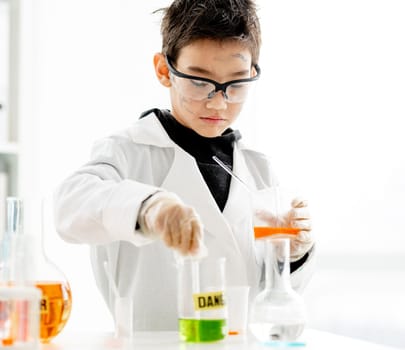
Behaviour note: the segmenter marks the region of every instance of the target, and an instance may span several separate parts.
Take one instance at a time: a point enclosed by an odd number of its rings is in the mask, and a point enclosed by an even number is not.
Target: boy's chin
[[[220,128],[222,129],[210,130],[195,130],[194,128],[194,131],[198,134],[203,137],[210,138],[214,138],[222,135],[225,130],[225,129]]]

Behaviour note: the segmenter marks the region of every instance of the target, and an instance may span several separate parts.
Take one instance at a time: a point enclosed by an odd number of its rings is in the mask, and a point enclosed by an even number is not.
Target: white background
[[[260,62],[263,76],[237,125],[245,139],[265,151],[270,157],[281,182],[287,186],[300,188],[310,201],[318,250],[320,269],[327,279],[316,279],[308,291],[309,305],[313,305],[313,298],[352,288],[371,288],[345,294],[349,300],[353,294],[361,301],[368,300],[361,312],[370,306],[368,299],[361,298],[378,285],[381,309],[385,313],[386,292],[399,291],[392,297],[398,314],[404,311],[404,284],[388,285],[405,277],[405,219],[405,142],[403,122],[405,115],[405,3],[401,0],[306,0],[258,1],[262,23],[263,44]],[[161,14],[151,14],[154,9],[167,5],[170,1],[36,0],[32,6],[25,2],[25,32],[23,68],[28,72],[23,98],[30,107],[22,111],[32,116],[33,174],[38,185],[32,192],[36,198],[48,193],[64,178],[88,160],[91,145],[98,138],[130,124],[145,110],[154,107],[169,107],[167,92],[154,78],[152,57],[160,48],[159,23]],[[74,306],[68,328],[111,329],[111,320],[95,287],[89,264],[87,247],[63,243],[54,233],[46,233],[48,253],[67,275],[73,289]],[[379,277],[369,277],[370,284],[362,285],[363,278],[380,270],[382,276],[393,276],[386,285]],[[325,283],[330,277],[326,267],[338,273],[342,282],[337,285]],[[375,306],[376,300],[370,297],[370,303]],[[317,308],[314,318],[321,317]],[[350,273],[350,279],[343,278]]]

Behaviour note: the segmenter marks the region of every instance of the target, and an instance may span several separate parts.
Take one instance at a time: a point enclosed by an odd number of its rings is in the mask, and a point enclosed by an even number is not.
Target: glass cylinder
[[[291,285],[290,274],[290,243],[288,238],[267,238],[266,243],[265,272],[266,277],[264,290],[257,295],[252,303],[249,323],[249,327],[253,335],[261,342],[272,342],[276,341],[287,342],[292,342],[296,341],[303,331],[306,323],[306,312],[303,299],[298,293],[294,291]]]
[[[19,349],[36,350],[40,348],[39,335],[39,305],[41,298],[41,291],[34,287],[22,286],[0,286],[0,349]]]
[[[63,272],[51,261],[47,257],[43,249],[43,243],[44,217],[45,215],[43,207],[42,214],[43,218],[41,232],[27,232],[28,230],[22,226],[23,205],[21,199],[10,197],[7,201],[9,228],[7,233],[12,237],[11,239],[14,243],[13,253],[11,255],[11,266],[13,266],[9,275],[11,283],[17,285],[29,285],[34,286],[42,291],[42,295],[40,303],[40,338],[41,342],[46,343],[59,334],[64,327],[69,318],[72,304],[71,288]]]
[[[180,259],[178,269],[178,302],[179,330],[181,340],[188,342],[207,342],[216,341],[224,339],[227,333],[227,328],[226,324],[227,316],[227,310],[224,299],[225,283],[225,258],[212,259],[206,258],[200,260],[184,258],[186,259]]]

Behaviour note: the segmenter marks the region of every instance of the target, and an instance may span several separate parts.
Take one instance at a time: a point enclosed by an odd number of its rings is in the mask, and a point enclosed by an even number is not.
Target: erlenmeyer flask
[[[289,251],[290,243],[288,238],[269,238],[265,240],[266,250],[265,265],[266,273],[265,289],[256,296],[252,304],[249,320],[249,327],[252,333],[259,341],[264,342],[280,341],[283,342],[295,342],[304,329],[306,321],[306,313],[303,298],[292,289],[290,278],[290,264]]]
[[[26,228],[23,228],[22,221],[23,205],[21,200],[10,196],[7,200],[8,216],[9,226],[16,238],[14,284],[26,284],[35,286],[42,291],[42,296],[40,306],[40,338],[41,342],[46,343],[62,331],[70,315],[72,302],[71,289],[67,280],[62,271],[52,262],[47,257],[43,249],[42,239],[44,227],[44,208],[42,208],[42,225],[41,232],[36,232],[28,233]]]

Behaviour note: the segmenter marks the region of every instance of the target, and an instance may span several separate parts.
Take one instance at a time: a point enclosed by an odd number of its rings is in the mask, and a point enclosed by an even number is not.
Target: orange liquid
[[[47,343],[61,331],[65,325],[70,315],[72,303],[71,290],[68,284],[64,282],[50,281],[40,281],[36,283],[36,287],[40,288],[43,294],[41,299],[40,312],[40,339],[42,343]]]
[[[299,233],[300,229],[296,228],[288,227],[275,227],[259,226],[255,226],[254,229],[255,239],[264,238],[275,235],[295,235]]]

